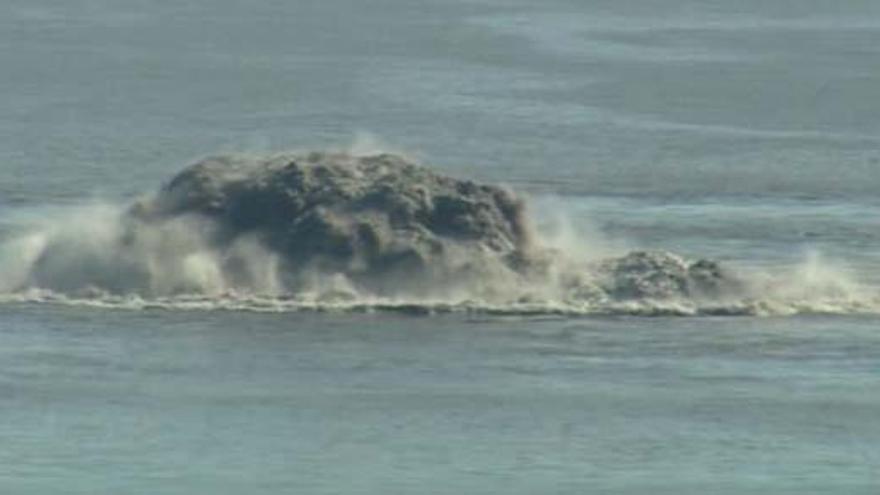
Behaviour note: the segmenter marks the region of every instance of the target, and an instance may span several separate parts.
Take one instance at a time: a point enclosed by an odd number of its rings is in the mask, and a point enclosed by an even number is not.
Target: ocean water
[[[0,492],[18,494],[426,493],[483,494],[588,493],[873,494],[880,490],[880,170],[880,3],[867,1],[551,0],[539,4],[512,0],[261,2],[157,2],[6,0],[0,9],[0,216]],[[62,228],[85,241],[100,235],[110,215],[205,155],[230,152],[258,154],[327,148],[402,152],[453,176],[506,185],[527,197],[542,233],[570,251],[608,257],[636,249],[664,250],[713,260],[768,281],[764,296],[779,303],[720,317],[692,311],[574,310],[553,304],[530,309],[477,305],[299,305],[258,298],[204,295],[162,301],[123,294],[81,298],[13,287],[34,253],[33,237]]]

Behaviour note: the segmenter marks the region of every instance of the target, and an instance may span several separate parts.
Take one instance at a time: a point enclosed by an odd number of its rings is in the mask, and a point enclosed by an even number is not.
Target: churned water
[[[865,1],[549,1],[538,4],[512,0],[263,2],[248,5],[226,2],[9,1],[0,10],[0,236],[0,491],[13,494],[224,493],[633,493],[876,493],[880,486],[880,200],[880,3]],[[451,176],[503,184],[526,198],[543,238],[564,252],[599,258],[639,250],[660,250],[714,260],[762,284],[749,303],[706,314],[687,305],[574,307],[555,300],[522,306],[474,301],[355,300],[340,304],[249,294],[196,293],[159,298],[130,293],[75,295],[21,286],[46,237],[62,231],[72,246],[100,242],[127,206],[206,154],[325,149],[401,152]]]

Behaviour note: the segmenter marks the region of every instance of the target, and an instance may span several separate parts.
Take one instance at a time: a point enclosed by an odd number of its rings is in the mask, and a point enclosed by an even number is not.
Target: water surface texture
[[[513,0],[260,2],[203,1],[7,0],[0,5],[0,279],[0,492],[20,494],[264,494],[808,493],[874,494],[880,490],[880,200],[880,4],[872,1],[552,0],[538,3]],[[343,306],[205,293],[167,300],[122,294],[81,297],[13,289],[43,233],[62,230],[78,242],[99,240],[122,210],[204,156],[236,152],[259,156],[330,148],[361,155],[394,151],[428,164],[438,173],[509,187],[525,197],[542,237],[567,252],[598,258],[644,249],[712,259],[754,279],[767,280],[764,294],[786,302],[721,317],[685,309],[575,311],[550,305],[524,310],[465,301],[418,305],[360,301]]]

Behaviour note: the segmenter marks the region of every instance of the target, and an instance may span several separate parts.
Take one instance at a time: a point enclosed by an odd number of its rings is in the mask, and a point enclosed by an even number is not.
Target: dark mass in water
[[[344,297],[381,297],[494,301],[498,303],[546,300],[580,304],[646,299],[713,298],[738,291],[738,282],[713,261],[690,261],[666,252],[634,252],[618,258],[584,262],[578,254],[552,248],[538,235],[522,198],[506,188],[447,177],[400,156],[389,154],[361,156],[338,152],[267,156],[263,158],[228,156],[208,158],[183,170],[153,195],[139,200],[118,217],[117,227],[107,231],[100,242],[84,243],[73,236],[51,238],[34,264],[26,285],[66,292],[134,293],[148,296],[239,291],[293,296],[318,289]]]
[[[297,274],[304,271],[346,275],[356,286],[380,293],[396,293],[404,286],[411,290],[457,279],[470,278],[484,270],[487,262],[511,266],[518,260],[528,259],[532,242],[523,202],[507,189],[442,176],[398,156],[387,154],[359,157],[341,153],[311,153],[306,155],[278,156],[261,161],[231,157],[211,158],[191,166],[172,179],[156,196],[135,205],[130,214],[143,222],[160,222],[183,215],[199,215],[216,223],[212,244],[222,247],[231,244],[241,235],[254,235],[270,250],[281,255],[288,284],[296,284]]]

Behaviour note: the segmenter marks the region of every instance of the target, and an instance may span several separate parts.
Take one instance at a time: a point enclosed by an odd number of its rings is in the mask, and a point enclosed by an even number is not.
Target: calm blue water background
[[[186,164],[208,153],[357,146],[401,149],[453,175],[509,184],[534,197],[538,210],[562,211],[589,244],[668,249],[748,267],[776,268],[794,265],[814,250],[867,285],[880,284],[880,48],[880,3],[869,1],[601,1],[403,0],[239,3],[225,1],[6,0],[0,7],[0,240],[68,207],[98,200],[118,202],[151,190]],[[434,493],[440,494],[653,493],[878,493],[880,477],[880,317],[865,315],[752,318],[515,318],[455,315],[420,317],[378,314],[253,314],[215,311],[125,311],[36,304],[2,304],[0,308],[0,491],[13,494]]]

